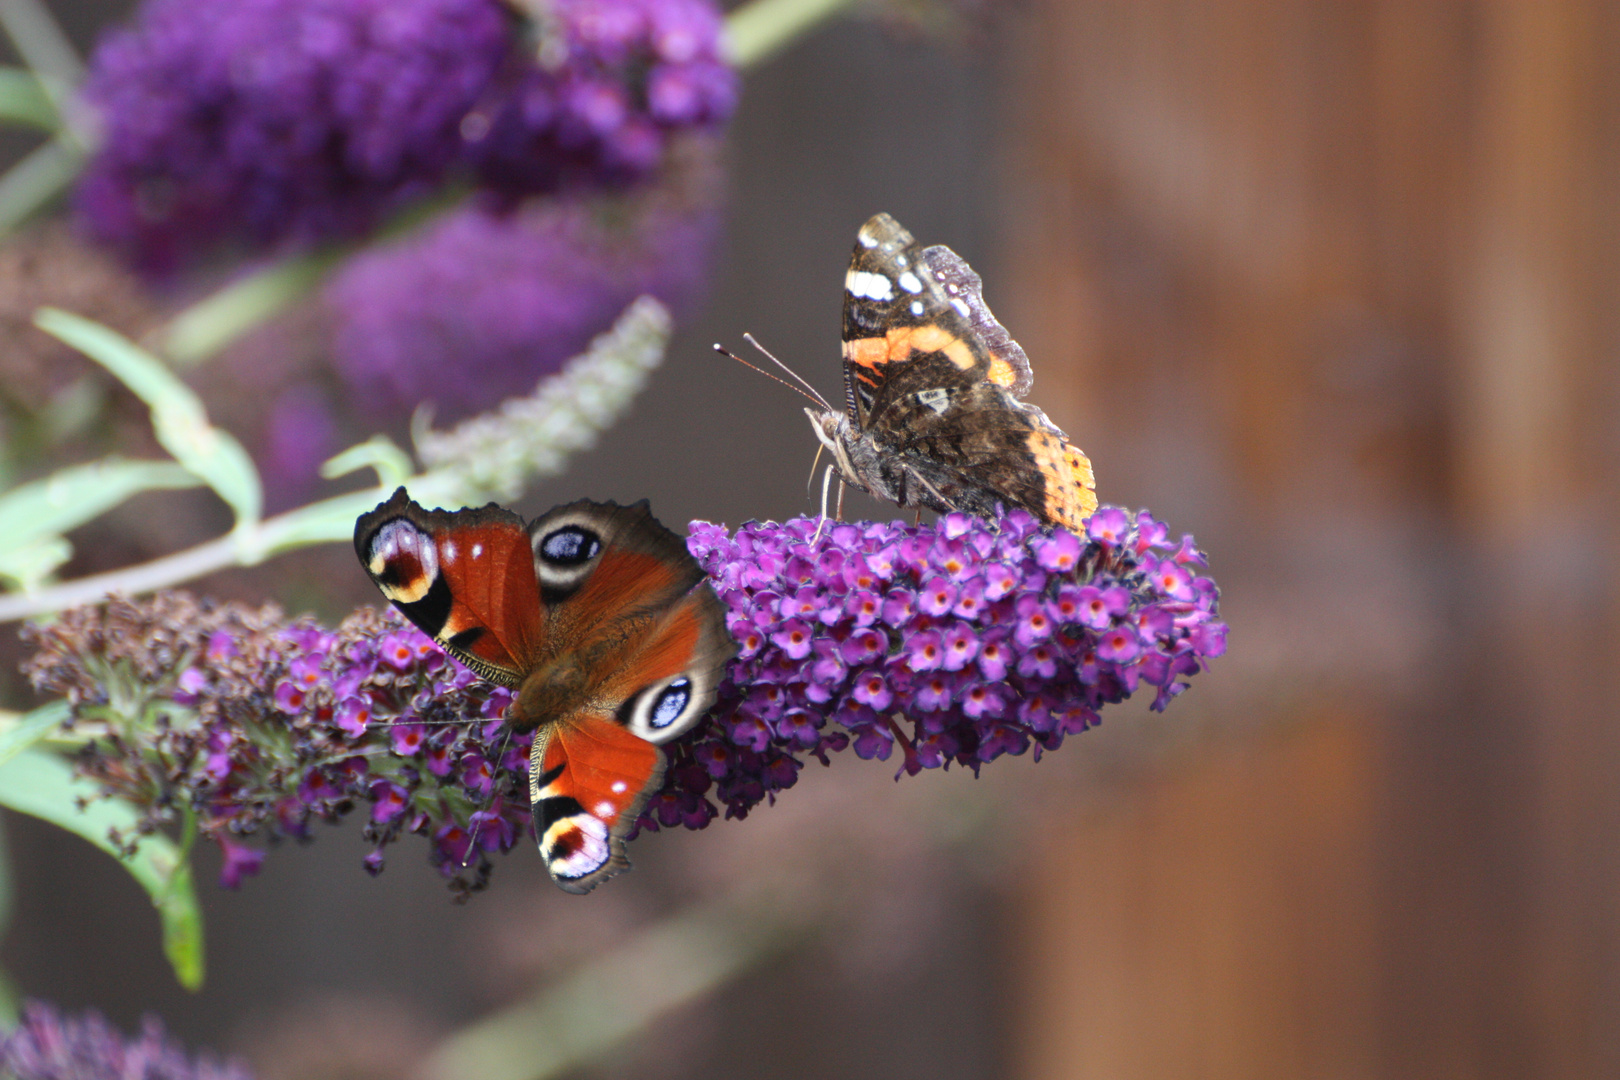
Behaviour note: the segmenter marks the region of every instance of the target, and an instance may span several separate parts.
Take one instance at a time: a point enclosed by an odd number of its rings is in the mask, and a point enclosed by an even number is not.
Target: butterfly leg
[[[818,541],[827,520],[828,493],[834,469],[834,465],[829,465],[825,475],[822,490],[820,516],[817,529],[810,544],[814,545]]]

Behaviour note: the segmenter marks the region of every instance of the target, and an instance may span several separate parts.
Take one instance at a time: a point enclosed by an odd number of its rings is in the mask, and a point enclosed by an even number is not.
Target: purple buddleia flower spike
[[[955,764],[974,769],[1000,757],[1049,751],[1098,722],[1102,708],[1150,685],[1160,711],[1227,645],[1215,587],[1189,537],[1173,550],[1158,523],[1105,506],[1084,537],[1042,529],[1021,510],[996,523],[950,514],[939,527],[896,524],[750,523],[735,531],[695,521],[687,544],[729,612],[727,626],[741,645],[707,722],[664,748],[669,767],[638,826],[703,828],[717,816],[738,817],[796,783],[805,763],[852,747],[859,758],[895,761],[906,775]],[[140,601],[113,600],[24,630],[35,652],[25,667],[36,688],[68,698],[74,731],[87,739],[78,767],[105,792],[123,797],[141,812],[138,834],[174,828],[181,806],[225,853],[223,883],[233,887],[263,859],[248,837],[308,836],[311,824],[365,807],[368,871],[381,871],[385,846],[410,832],[429,838],[431,858],[461,895],[487,883],[491,852],[505,852],[531,835],[526,768],[532,733],[510,736],[501,716],[512,694],[475,678],[395,613],[363,609],[334,630],[265,609],[208,605],[178,593]]]
[[[1055,750],[1066,737],[1096,724],[1103,705],[1125,699],[1143,682],[1158,690],[1151,707],[1161,710],[1189,685],[1185,680],[1225,650],[1226,626],[1218,620],[1218,593],[1189,537],[1172,549],[1166,528],[1145,512],[1131,517],[1118,507],[1102,507],[1083,537],[1062,529],[1044,530],[1021,510],[993,523],[954,513],[930,527],[888,522],[823,526],[815,519],[748,524],[735,531],[694,521],[688,545],[732,613],[729,625],[744,643],[709,723],[673,747],[676,762],[699,762],[727,816],[739,817],[798,777],[782,764],[826,755],[852,743],[859,757],[887,759],[899,748],[905,774],[955,763],[974,769],[1001,756]],[[694,796],[672,768],[664,797],[689,804]],[[851,603],[851,566],[861,575],[861,603]],[[805,716],[827,717],[831,723],[809,727]]]
[[[362,236],[398,208],[452,180],[467,180],[507,202],[529,194],[642,179],[661,163],[670,133],[718,126],[736,106],[736,79],[720,57],[720,12],[710,0],[549,0],[532,29],[499,0],[146,0],[129,25],[108,35],[92,55],[83,97],[98,118],[101,137],[77,189],[76,202],[93,235],[151,271],[167,271],[231,244],[251,249]]]
[[[44,1002],[26,1002],[16,1028],[0,1036],[0,1074],[13,1080],[253,1080],[245,1066],[236,1062],[220,1062],[204,1052],[193,1058],[166,1034],[162,1024],[152,1016],[143,1021],[141,1035],[127,1040],[99,1014],[90,1011],[81,1017],[65,1017]]]
[[[124,797],[142,813],[137,834],[174,827],[178,805],[191,809],[201,833],[219,844],[224,855],[221,884],[232,888],[258,870],[265,853],[245,840],[308,835],[315,820],[334,821],[358,806],[367,808],[366,836],[376,845],[365,865],[375,873],[383,867],[383,848],[408,832],[436,838],[439,848],[429,854],[459,894],[481,885],[490,871],[484,850],[508,850],[530,831],[525,770],[530,735],[508,737],[504,724],[487,722],[511,700],[507,691],[471,677],[396,613],[362,609],[331,632],[307,620],[287,621],[276,609],[213,605],[175,593],[69,611],[47,626],[29,626],[23,633],[36,649],[25,668],[37,689],[66,696],[74,711],[71,729],[90,739],[77,764],[103,791]],[[108,687],[133,676],[146,698],[123,711],[110,707]],[[479,856],[468,865],[466,836],[478,824]],[[509,748],[506,772],[490,765],[504,744]],[[139,837],[118,837],[126,847]]]

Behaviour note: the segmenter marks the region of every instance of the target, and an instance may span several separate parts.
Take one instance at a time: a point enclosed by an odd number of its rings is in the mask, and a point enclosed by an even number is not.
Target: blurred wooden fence
[[[1616,393],[1620,172],[1620,7],[1587,2],[1034,2],[1008,106],[1009,243],[991,298],[1036,361],[1036,397],[1094,456],[1104,499],[1155,506],[1213,550],[1233,629],[1229,661],[1171,711],[1207,695],[1212,727],[1262,728],[1154,772],[1118,800],[1057,814],[1023,903],[1013,1053],[1029,1078],[1370,1077],[1610,1077],[1620,1075],[1620,709],[1616,709]]]

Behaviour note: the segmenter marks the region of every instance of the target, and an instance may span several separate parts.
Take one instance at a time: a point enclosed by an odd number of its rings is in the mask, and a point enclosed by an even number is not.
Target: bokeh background
[[[805,483],[814,446],[795,395],[708,351],[749,331],[833,397],[842,275],[856,226],[879,209],[964,255],[985,276],[987,299],[1033,358],[1035,400],[1093,457],[1104,501],[1149,508],[1212,554],[1231,650],[1162,716],[1128,705],[1054,755],[892,782],[893,763],[836,761],[746,820],[638,838],[633,872],[584,899],[560,894],[523,850],[501,861],[490,891],[459,907],[404,844],[380,879],[363,874],[357,828],[324,830],[313,845],[279,848],[239,893],[205,890],[210,982],[194,996],[174,985],[146,899],[114,863],[67,834],[13,815],[4,820],[17,886],[0,962],[23,993],[105,1012],[127,1029],[150,1010],[189,1042],[243,1055],[264,1078],[404,1077],[464,1024],[564,992],[610,1013],[655,1001],[730,941],[723,971],[569,1074],[653,1077],[1596,1077],[1620,1074],[1620,732],[1616,707],[1616,289],[1620,282],[1620,9],[1588,1],[1099,2],[1021,0],[948,43],[867,21],[834,21],[747,75],[723,151],[724,223],[706,290],[648,389],[600,446],[524,496],[527,514],[574,496],[650,500],[665,522],[784,518],[814,505]],[[315,551],[200,583],[200,590],[335,615],[374,598],[347,551]],[[121,565],[212,536],[223,519],[178,497],[135,504],[118,530],[81,543],[79,571]],[[585,998],[572,979],[616,957],[634,962],[617,998]],[[126,5],[52,2],[82,46]],[[760,880],[793,883],[790,911],[728,907]],[[237,365],[278,352],[291,320],[236,347]],[[219,414],[231,416],[231,382],[218,379]],[[851,497],[856,517],[893,510]]]

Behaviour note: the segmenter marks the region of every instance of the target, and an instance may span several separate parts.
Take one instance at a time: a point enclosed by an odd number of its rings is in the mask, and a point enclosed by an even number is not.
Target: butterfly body
[[[806,410],[818,439],[829,449],[844,481],[899,505],[993,516],[998,505],[1023,508],[1047,523],[1078,529],[1098,506],[1090,461],[1040,409],[1019,399],[1033,383],[1028,358],[983,302],[981,280],[966,262],[944,245],[923,248],[888,214],[878,214],[861,227],[846,278],[842,333],[846,412]]]
[[[481,675],[516,692],[506,716],[514,731],[535,731],[530,768],[531,808],[541,851],[559,886],[580,893],[628,866],[623,840],[663,777],[664,758],[657,746],[691,730],[714,700],[716,688],[737,647],[725,630],[723,609],[682,540],[652,518],[644,501],[628,507],[583,501],[557,507],[526,526],[518,516],[495,505],[453,512],[424,510],[401,490],[356,523],[357,556],[386,597],[446,651]]]

